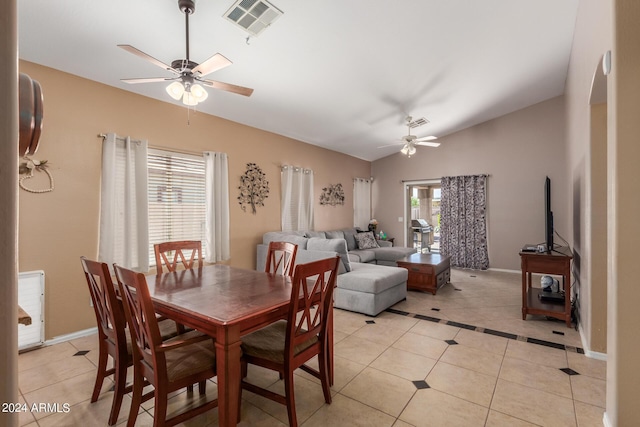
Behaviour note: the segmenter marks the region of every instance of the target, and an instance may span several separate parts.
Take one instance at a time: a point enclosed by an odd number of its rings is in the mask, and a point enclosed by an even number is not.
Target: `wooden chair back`
[[[192,400],[187,400],[187,409],[167,419],[169,394],[185,387],[191,391],[193,384],[198,383],[201,396],[206,393],[206,381],[216,375],[215,348],[211,338],[196,331],[190,331],[163,342],[145,276],[139,273],[114,265],[115,272],[123,302],[124,310],[131,334],[134,370],[134,375],[132,399],[127,427],[133,427],[142,402],[154,396],[154,427],[177,425],[193,417],[217,407],[218,403],[217,399],[201,399],[200,405],[194,405]],[[148,384],[153,385],[154,391],[143,395],[143,387]],[[209,345],[199,345],[205,342]]]
[[[293,276],[294,269],[297,252],[297,245],[292,243],[272,241],[269,244],[265,268],[265,272],[277,274],[280,271],[282,275],[289,276]]]
[[[117,420],[124,395],[132,389],[126,386],[127,367],[132,365],[133,361],[127,347],[125,315],[121,301],[116,292],[107,264],[90,260],[81,256],[81,263],[89,289],[97,321],[99,341],[99,351],[97,373],[92,395],[91,402],[97,401],[101,391],[104,380],[107,376],[113,375],[115,383],[113,399],[108,424],[113,426]],[[114,368],[107,368],[109,354],[114,360]]]
[[[165,366],[164,354],[156,352],[157,347],[163,345],[156,316],[144,274],[114,265],[115,272],[123,303],[126,317],[130,329],[134,362],[142,361],[145,368],[143,372],[146,378],[153,378],[153,371],[155,366]]]
[[[201,241],[173,241],[154,244],[154,248],[157,272],[159,273],[163,272],[163,263],[169,272],[175,271],[180,262],[185,269],[192,269],[197,263],[200,267],[202,264],[202,245]]]
[[[243,339],[242,376],[247,377],[247,365],[252,364],[277,371],[284,380],[285,395],[268,390],[244,380],[241,383],[241,389],[245,389],[282,404],[286,405],[290,427],[297,427],[297,418],[295,406],[294,371],[299,368],[321,380],[325,403],[331,403],[330,378],[330,315],[333,308],[333,295],[340,258],[334,257],[296,266],[292,280],[292,289],[287,320],[274,323],[247,335]],[[318,370],[304,364],[317,355]]]
[[[340,257],[334,257],[304,264],[300,264],[296,266],[292,281],[292,291],[287,324],[287,332],[285,342],[285,359],[292,361],[291,366],[297,366],[322,350],[327,340],[329,312],[333,307],[333,291],[335,287]],[[312,339],[314,335],[318,337],[318,345],[309,347],[306,351],[296,354],[296,348]]]
[[[126,325],[125,316],[120,302],[117,296],[113,282],[107,264],[93,261],[81,256],[81,262],[89,289],[98,325],[98,332],[101,338],[107,338],[115,344],[120,340],[126,339],[124,333]],[[119,343],[125,343],[125,340]]]

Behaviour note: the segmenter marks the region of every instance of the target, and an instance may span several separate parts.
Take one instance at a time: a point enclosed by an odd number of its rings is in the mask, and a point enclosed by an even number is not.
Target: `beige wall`
[[[640,351],[638,332],[640,325],[640,309],[638,311],[640,266],[637,255],[637,250],[640,233],[638,222],[640,215],[640,173],[640,145],[637,140],[640,133],[640,54],[638,47],[640,43],[640,3],[636,0],[614,0],[613,5],[613,16],[612,71],[608,80],[608,145],[609,221],[608,316],[607,347],[608,351],[607,378],[607,400],[606,417],[607,425],[616,426],[636,425],[640,419],[640,406],[637,398],[640,394],[640,370],[637,363],[637,356]]]
[[[582,335],[589,350],[600,353],[606,353],[607,329],[607,261],[608,246],[607,235],[607,103],[590,105],[590,119],[591,123],[589,153],[590,161],[588,171],[589,180],[586,186],[589,190],[586,196],[584,211],[584,227],[586,238],[583,247],[588,247],[589,258],[582,258],[582,267],[578,268],[574,265],[574,270],[580,272],[581,279],[577,281],[579,289],[580,325]]]
[[[567,199],[572,231],[570,236],[574,251],[575,290],[578,294],[580,325],[585,347],[590,351],[606,352],[606,335],[604,331],[606,315],[606,302],[597,298],[606,292],[606,281],[599,276],[602,266],[602,248],[594,247],[592,242],[598,242],[597,226],[602,214],[603,206],[594,204],[602,196],[598,186],[603,178],[606,182],[606,172],[602,170],[602,159],[592,158],[592,152],[595,156],[605,154],[602,146],[605,142],[597,137],[606,130],[600,109],[590,106],[590,97],[595,74],[600,71],[599,66],[602,56],[606,50],[611,49],[611,20],[610,1],[589,0],[580,2],[566,87],[567,109],[567,128],[569,180],[571,184],[571,197]],[[606,229],[601,230],[606,239]],[[591,118],[592,111],[594,115],[593,124]],[[600,169],[592,169],[597,165]]]
[[[18,239],[17,230],[18,219],[17,200],[17,165],[16,161],[18,154],[18,91],[17,42],[18,38],[17,19],[17,1],[11,0],[2,3],[3,12],[0,16],[0,81],[4,85],[3,95],[0,99],[0,336],[2,340],[0,347],[0,403],[18,402],[18,362],[17,358],[18,334],[16,321],[18,316],[17,269]],[[0,411],[0,425],[10,427],[19,426],[18,413],[13,411]]]
[[[640,132],[640,55],[638,48],[640,41],[640,4],[635,0],[581,0],[579,9],[566,88],[568,157],[573,189],[570,201],[573,211],[570,217],[575,249],[581,261],[577,273],[580,289],[591,300],[586,304],[581,301],[581,317],[583,321],[583,336],[588,347],[596,348],[601,345],[603,308],[596,305],[596,301],[606,285],[607,351],[607,391],[604,426],[619,426],[636,425],[640,416],[640,407],[637,403],[637,397],[640,393],[640,370],[637,365],[637,355],[640,350],[637,330],[640,326],[640,311],[636,308],[640,297],[638,282],[640,267],[636,254],[640,231],[638,220],[640,213],[640,174],[638,168],[640,153],[637,136]],[[607,235],[607,281],[603,284],[597,272],[601,266],[596,245],[603,239],[597,230],[602,212],[601,189],[601,159],[602,147],[592,144],[601,138],[603,114],[599,108],[588,105],[594,71],[606,50],[612,50],[612,70],[607,79],[606,129],[607,231],[601,233]]]
[[[187,126],[187,110],[180,106],[154,100],[27,62],[20,62],[20,69],[41,83],[45,101],[44,126],[40,149],[35,158],[48,160],[55,180],[55,191],[44,194],[20,193],[19,263],[20,271],[43,269],[46,275],[46,339],[96,326],[79,261],[81,254],[94,259],[97,255],[101,149],[99,133],[110,132],[148,140],[150,145],[196,152],[207,150],[225,152],[229,154],[231,265],[246,268],[255,268],[255,247],[264,232],[280,229],[280,165],[291,164],[313,169],[316,195],[315,218],[316,229],[329,229],[351,226],[353,222],[353,177],[370,177],[370,163],[284,137],[200,113],[192,114]],[[270,185],[269,196],[256,215],[242,211],[236,200],[240,175],[244,173],[248,162],[256,162],[266,174]],[[333,207],[320,206],[318,202],[321,188],[342,182],[345,193],[345,205]],[[34,187],[43,183],[29,183]]]
[[[445,176],[480,174],[489,174],[487,190],[488,204],[489,258],[491,268],[518,270],[520,266],[519,249],[526,243],[539,243],[544,241],[544,186],[545,176],[550,176],[552,183],[552,205],[556,230],[567,240],[569,234],[566,199],[568,194],[566,166],[566,149],[564,139],[564,97],[557,97],[442,138],[440,148],[419,147],[415,155],[408,158],[399,153],[373,162],[372,173],[374,177],[373,194],[373,210],[375,218],[380,222],[379,229],[383,230],[390,236],[403,236],[403,224],[398,222],[398,217],[403,216],[403,185],[400,181],[435,179]]]

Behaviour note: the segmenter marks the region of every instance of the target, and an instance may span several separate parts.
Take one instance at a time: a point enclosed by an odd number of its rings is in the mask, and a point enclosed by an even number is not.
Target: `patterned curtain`
[[[486,225],[486,175],[443,177],[441,181],[441,253],[451,257],[450,261],[451,265],[456,267],[485,270],[489,266]]]

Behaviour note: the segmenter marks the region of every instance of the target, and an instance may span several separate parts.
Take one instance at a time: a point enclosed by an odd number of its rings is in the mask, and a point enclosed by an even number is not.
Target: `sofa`
[[[334,295],[334,307],[374,316],[400,301],[406,299],[407,291],[406,283],[408,275],[407,269],[396,267],[396,260],[416,252],[414,248],[393,247],[390,242],[376,241],[377,247],[367,247],[361,250],[357,242],[369,239],[374,235],[364,236],[355,227],[341,230],[318,231],[268,232],[263,235],[263,242],[257,246],[256,270],[263,270],[270,241],[287,241],[298,245],[296,264],[301,264],[339,255],[341,259],[338,272],[337,285]]]

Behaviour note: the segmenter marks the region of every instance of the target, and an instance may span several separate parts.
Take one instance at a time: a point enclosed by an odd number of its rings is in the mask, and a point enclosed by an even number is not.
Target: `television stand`
[[[572,253],[568,247],[557,247],[551,252],[534,253],[521,251],[522,289],[522,317],[525,321],[527,314],[537,314],[555,318],[566,321],[567,327],[571,327],[571,292],[570,288],[571,278],[571,267]],[[565,296],[564,301],[552,301],[540,297],[544,294],[541,288],[532,286],[532,273],[562,275],[562,286]]]

